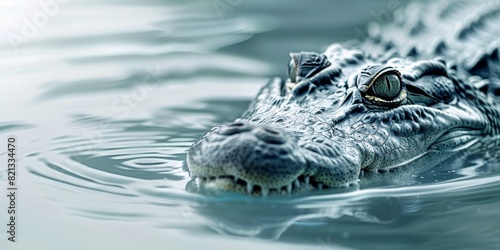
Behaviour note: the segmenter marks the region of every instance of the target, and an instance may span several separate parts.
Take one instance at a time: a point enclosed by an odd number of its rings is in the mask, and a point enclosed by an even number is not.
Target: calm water
[[[388,1],[363,1],[351,3],[344,1],[275,1],[253,0],[177,1],[171,0],[73,1],[44,8],[36,1],[0,0],[0,102],[2,109],[0,121],[0,137],[5,149],[8,135],[17,137],[18,177],[18,243],[7,242],[4,227],[0,231],[0,249],[223,249],[452,249],[499,249],[500,239],[500,175],[491,173],[500,167],[482,158],[466,160],[469,167],[457,169],[451,164],[417,177],[415,183],[396,187],[382,187],[336,193],[316,193],[306,196],[259,199],[235,195],[208,197],[184,191],[190,178],[181,170],[186,151],[191,143],[213,125],[231,121],[241,113],[269,76],[284,75],[289,51],[320,50],[331,43],[360,37],[368,22],[385,18],[382,13],[388,13]],[[4,195],[0,200],[0,225],[7,224],[7,200]],[[1,187],[6,188],[6,166],[0,170]],[[4,150],[0,162],[7,162]]]

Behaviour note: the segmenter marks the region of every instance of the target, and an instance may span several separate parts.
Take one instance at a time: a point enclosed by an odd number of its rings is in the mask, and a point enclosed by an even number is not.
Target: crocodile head
[[[324,54],[305,52],[293,53],[289,69],[289,79],[285,82],[277,78],[273,79],[264,86],[247,111],[233,123],[214,127],[193,144],[188,153],[186,163],[191,175],[201,187],[263,195],[352,185],[370,176],[387,174],[391,172],[423,170],[429,169],[457,153],[482,147],[481,140],[491,134],[488,116],[491,112],[484,93],[472,85],[442,58],[423,60],[394,57],[387,59],[375,59],[359,50],[345,48],[339,45],[332,45]]]

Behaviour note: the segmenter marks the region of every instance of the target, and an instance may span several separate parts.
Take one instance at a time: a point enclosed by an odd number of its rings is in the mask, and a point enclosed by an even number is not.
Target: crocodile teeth
[[[360,176],[363,177],[364,177],[364,170],[361,170],[360,172]]]
[[[289,184],[288,184],[286,188],[288,193],[291,193],[292,189],[292,183],[291,183]]]
[[[199,187],[200,187],[201,181],[202,181],[201,178],[196,177],[195,180],[196,186]]]
[[[268,196],[269,192],[269,189],[267,188],[262,187],[261,190],[262,196],[264,197]]]
[[[252,193],[254,185],[250,183],[247,183],[247,188],[246,186],[247,190],[247,193],[250,194]]]
[[[234,176],[233,177],[235,184],[238,180],[238,177]]]
[[[306,185],[310,184],[309,183],[309,178],[311,177],[307,176],[305,177],[304,178]]]
[[[300,182],[297,178],[294,182],[294,186],[297,188],[300,188]]]
[[[318,183],[317,186],[318,190],[322,190],[323,186],[323,184],[322,183]]]

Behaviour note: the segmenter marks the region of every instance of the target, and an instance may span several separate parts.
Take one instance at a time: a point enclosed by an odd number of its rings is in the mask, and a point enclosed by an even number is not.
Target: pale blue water
[[[499,249],[500,242],[500,176],[483,174],[496,169],[482,159],[469,159],[470,167],[458,170],[451,166],[415,178],[421,182],[406,186],[373,188],[341,193],[316,193],[308,196],[259,199],[233,195],[209,197],[184,191],[190,177],[181,169],[188,148],[202,133],[216,124],[232,121],[244,110],[263,83],[271,76],[284,75],[289,51],[320,50],[330,43],[359,38],[369,22],[378,21],[383,13],[389,13],[389,1],[273,1],[255,0],[176,1],[172,0],[72,1],[47,10],[33,0],[2,0],[0,5],[0,102],[2,109],[0,121],[0,144],[5,143],[12,134],[18,139],[18,243],[7,242],[4,227],[0,231],[0,249],[320,249]],[[7,201],[4,195],[0,201],[0,225],[7,224]],[[1,188],[6,187],[6,166],[0,170]],[[39,25],[27,30],[34,17]],[[0,162],[6,162],[4,150]]]

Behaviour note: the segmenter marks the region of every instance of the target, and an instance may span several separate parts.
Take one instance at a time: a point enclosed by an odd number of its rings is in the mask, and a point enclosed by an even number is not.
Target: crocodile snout
[[[261,190],[262,194],[266,194],[271,190],[282,191],[280,190],[291,191],[293,184],[304,171],[307,164],[305,159],[301,154],[296,142],[287,137],[283,132],[275,128],[243,122],[237,122],[230,124],[217,126],[203,136],[201,140],[189,150],[187,159],[191,176],[206,181],[230,180],[245,185],[248,192]]]
[[[268,126],[249,123],[245,121],[239,121],[231,124],[216,126],[208,132],[197,142],[190,149],[187,156],[187,163],[191,176],[199,182],[200,186],[207,187],[211,186],[218,190],[226,190],[265,195],[276,193],[278,194],[337,186],[344,186],[355,182],[359,173],[359,163],[352,159],[358,157],[343,153],[346,149],[341,140],[334,141],[328,139],[298,142],[296,138],[291,138],[282,130]]]

